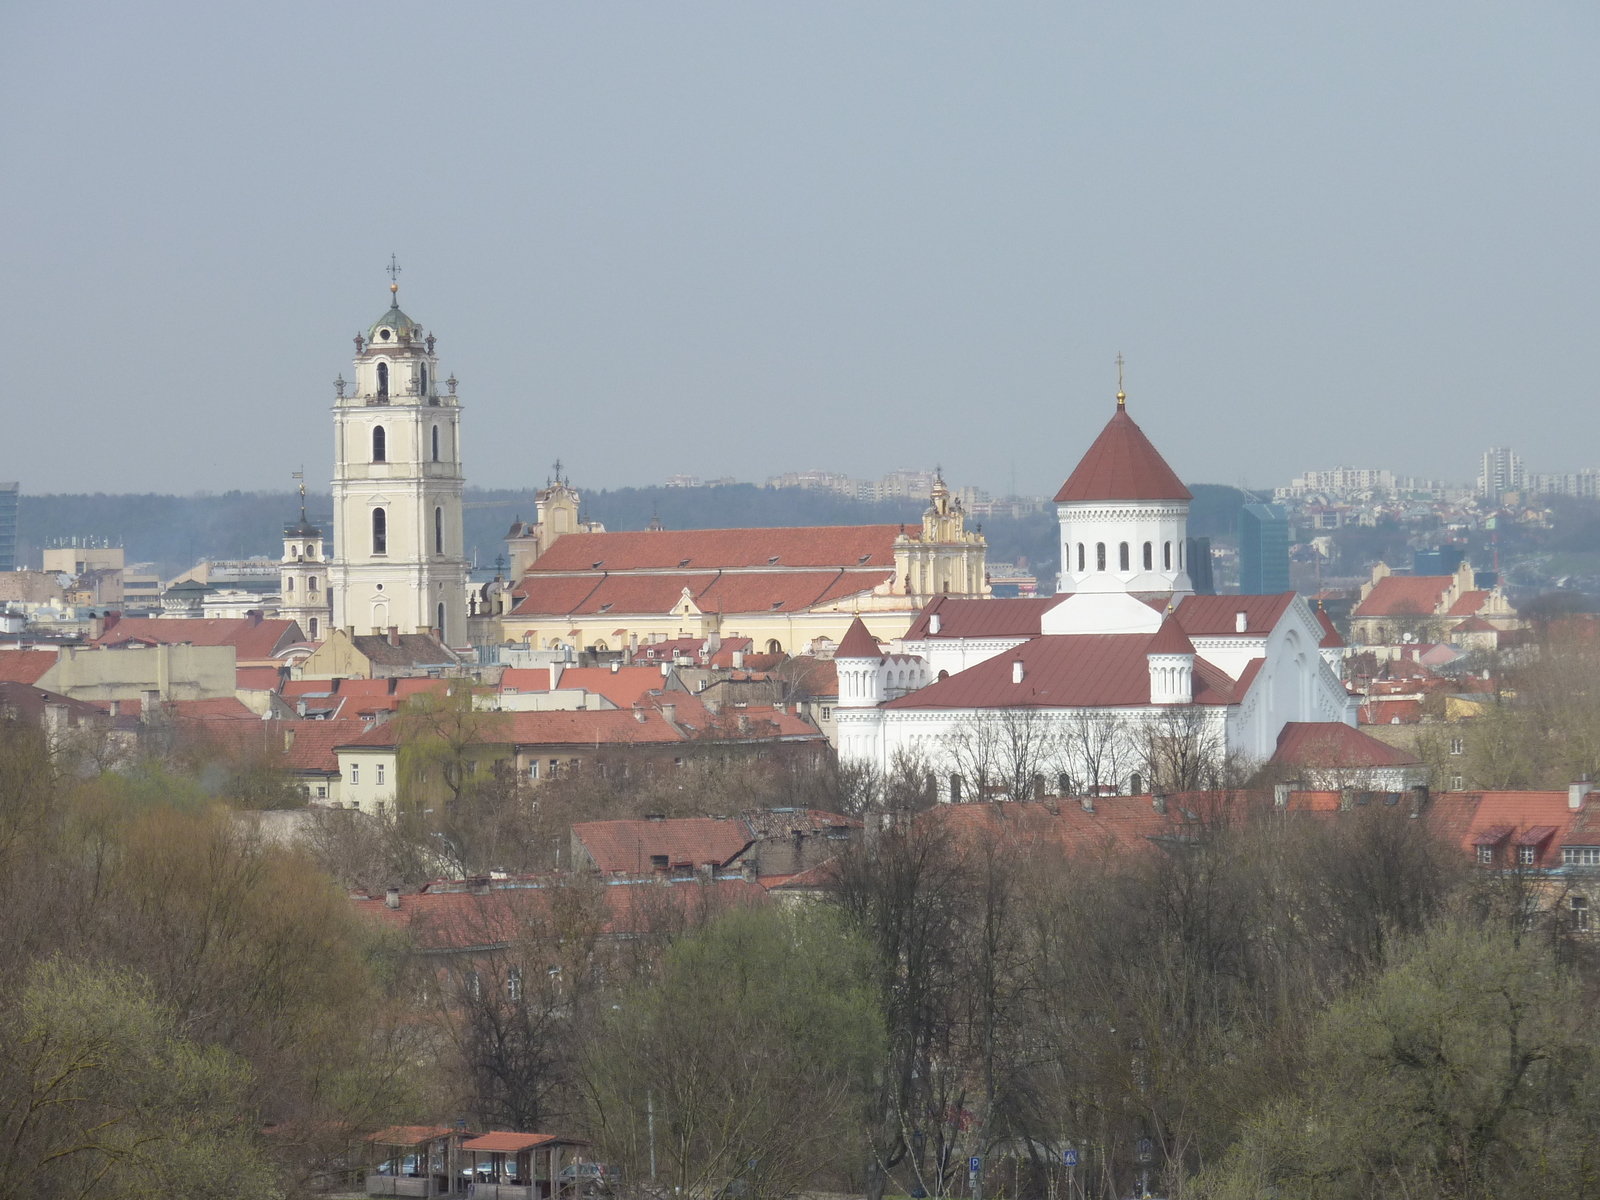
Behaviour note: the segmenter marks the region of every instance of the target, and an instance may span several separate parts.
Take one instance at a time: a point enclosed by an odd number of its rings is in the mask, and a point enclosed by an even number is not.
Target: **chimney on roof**
[[[389,887],[386,891],[384,900],[386,907],[392,910],[397,910],[401,907],[400,890],[398,887]]]
[[[610,665],[610,672],[613,674],[618,674],[621,663],[617,660],[613,660]]]
[[[474,876],[467,881],[469,894],[479,896],[487,895],[490,891],[490,878],[486,876]]]
[[[263,610],[257,609],[253,609],[246,612],[246,617],[252,627],[257,626],[262,623],[264,616]]]
[[[1569,809],[1576,810],[1583,808],[1587,795],[1593,790],[1593,785],[1589,780],[1588,775],[1584,774],[1576,781],[1569,785],[1568,792]]]
[[[735,650],[732,654],[732,665],[733,669],[738,670],[744,667],[744,650]]]
[[[940,633],[942,623],[940,614],[936,612],[930,615],[929,626],[929,633],[936,635]]]
[[[1428,784],[1417,784],[1410,789],[1412,797],[1411,817],[1419,817],[1428,804],[1430,796]]]
[[[397,626],[389,626],[387,633],[387,641],[390,646],[395,647],[399,647],[399,635]]]
[[[1235,631],[1238,633],[1244,633],[1248,631],[1248,615],[1243,610],[1235,613]]]
[[[1013,684],[1019,684],[1024,681],[1025,675],[1025,669],[1024,664],[1020,658],[1012,661],[1012,680]]]
[[[96,640],[103,636],[106,627],[104,618],[98,616],[90,617],[88,633],[91,640]]]
[[[123,614],[119,611],[107,611],[101,619],[104,631],[108,632],[112,629],[120,622]]]
[[[551,691],[557,690],[559,686],[560,681],[564,668],[564,664],[557,662],[553,662],[548,665],[549,679],[550,681],[549,686]]]
[[[302,697],[296,701],[296,712],[299,717],[304,718],[307,713],[307,701]]]
[[[647,716],[643,708],[639,705],[635,703],[634,710],[634,715],[636,720],[640,723],[646,723]]]
[[[665,720],[670,724],[675,724],[676,718],[676,703],[664,703],[660,705],[660,710]]]
[[[672,663],[671,660],[663,660],[660,665],[660,673],[664,679],[669,676]]]

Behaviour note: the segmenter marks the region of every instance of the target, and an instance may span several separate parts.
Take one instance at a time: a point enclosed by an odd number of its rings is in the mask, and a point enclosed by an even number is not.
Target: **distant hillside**
[[[206,558],[240,558],[281,553],[283,525],[298,518],[299,497],[289,492],[230,492],[219,495],[97,494],[22,495],[19,505],[19,562],[40,566],[40,549],[54,539],[89,536],[125,547],[129,562],[153,561],[167,578]],[[740,484],[715,488],[630,488],[584,493],[583,519],[600,521],[610,530],[640,530],[658,515],[664,527],[678,529],[860,524],[920,524],[922,504],[915,502],[864,503],[821,492]],[[464,522],[468,554],[488,568],[504,550],[503,537],[514,518],[531,520],[535,512],[534,489],[467,489]],[[977,521],[988,541],[990,560],[1012,562],[1023,556],[1043,581],[1056,572],[1056,522],[1053,510],[1016,519],[994,518]],[[1189,531],[1196,536],[1233,536],[1245,494],[1230,486],[1195,484]],[[306,501],[312,519],[328,528],[331,497],[313,492]]]

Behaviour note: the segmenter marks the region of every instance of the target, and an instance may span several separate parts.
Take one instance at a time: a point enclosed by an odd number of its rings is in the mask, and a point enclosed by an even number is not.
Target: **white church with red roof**
[[[840,758],[889,770],[901,756],[910,754],[951,780],[949,799],[961,799],[958,769],[983,753],[1032,756],[1050,788],[1139,790],[1154,782],[1151,745],[1181,729],[1190,753],[1259,763],[1272,759],[1288,727],[1304,723],[1356,726],[1355,705],[1336,672],[1343,645],[1326,617],[1293,592],[1276,595],[1195,595],[1184,557],[1190,493],[1131,417],[1119,392],[1116,412],[1056,496],[1062,568],[1058,593],[1050,598],[993,599],[933,598],[892,650],[882,647],[858,620],[834,653],[840,688],[835,714]],[[1009,765],[997,762],[993,774],[1006,778]]]

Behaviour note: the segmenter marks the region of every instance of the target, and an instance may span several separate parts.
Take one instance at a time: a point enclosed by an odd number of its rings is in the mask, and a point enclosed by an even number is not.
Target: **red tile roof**
[[[1491,593],[1487,590],[1470,590],[1462,593],[1448,611],[1448,615],[1466,616],[1477,613],[1483,606]]]
[[[1454,581],[1454,576],[1408,576],[1390,575],[1379,580],[1366,597],[1352,612],[1352,617],[1372,617],[1434,614],[1444,594]]]
[[[1477,616],[1472,616],[1454,626],[1449,632],[1454,633],[1487,632],[1499,633],[1498,628],[1482,618]]]
[[[1287,722],[1279,733],[1276,749],[1270,761],[1275,764],[1319,768],[1351,768],[1419,765],[1421,760],[1414,755],[1385,743],[1341,722]]]
[[[201,719],[209,721],[223,719],[261,722],[261,717],[233,696],[201,700],[184,700],[168,702],[167,707],[174,717],[180,719]]]
[[[116,646],[131,641],[158,644],[189,644],[199,646],[233,646],[239,663],[270,660],[277,651],[304,638],[297,624],[292,620],[157,618],[125,618],[106,629],[102,636],[89,644],[95,647]]]
[[[1295,592],[1273,595],[1191,595],[1183,598],[1176,611],[1178,621],[1191,638],[1237,636],[1236,613],[1246,613],[1246,636],[1264,636],[1273,629],[1295,599]]]
[[[519,584],[515,615],[526,617],[564,617],[602,614],[670,613],[682,600],[686,588],[692,601],[702,612],[735,613],[794,612],[832,603],[869,591],[893,579],[893,572],[837,570],[751,572],[741,574],[695,573],[652,575],[598,575],[542,577],[533,571]]]
[[[0,650],[0,680],[32,685],[55,664],[58,658],[58,650]]]
[[[659,667],[620,667],[613,673],[608,667],[566,668],[560,674],[558,687],[563,690],[571,689],[588,691],[602,696],[622,708],[627,708],[651,691],[661,687],[663,680]],[[509,669],[503,673],[500,683],[501,693],[529,693],[549,691],[551,674],[547,667]]]
[[[1156,635],[1131,634],[1127,635],[1076,635],[1039,637],[998,656],[887,703],[886,709],[963,708],[1144,706],[1150,704],[1150,682],[1147,649]],[[1202,658],[1196,658],[1194,672],[1194,702],[1200,704],[1230,704],[1235,701],[1235,684],[1226,674]],[[1012,663],[1019,658],[1024,664],[1024,680],[1014,683]]]
[[[842,658],[876,659],[881,657],[882,651],[876,639],[867,629],[860,617],[855,617],[834,653],[835,660]]]
[[[1054,498],[1056,502],[1090,502],[1108,500],[1164,500],[1189,501],[1192,495],[1121,405]]]
[[[1358,708],[1358,720],[1360,724],[1371,725],[1404,724],[1420,723],[1421,717],[1421,701],[1412,699],[1372,701]]]
[[[987,638],[1036,637],[1042,633],[1041,620],[1044,613],[1067,598],[1069,592],[1049,597],[1004,598],[975,600],[937,596],[925,606],[905,635],[906,640],[919,640],[933,637],[948,638]],[[940,616],[940,630],[937,635],[930,632],[931,618],[935,612]]]
[[[699,867],[709,863],[721,868],[746,849],[754,839],[746,823],[740,819],[682,818],[669,820],[618,820],[575,823],[572,827],[573,838],[582,843],[602,874],[649,875],[653,856],[666,856],[668,868]]]
[[[396,1126],[368,1136],[365,1140],[379,1145],[396,1146],[413,1146],[434,1140],[448,1137],[458,1132],[453,1126]]]
[[[894,567],[894,541],[900,530],[894,525],[777,528],[567,534],[555,542],[530,568],[530,575],[554,572],[740,568],[744,567],[825,568]]]
[[[255,666],[237,668],[237,687],[241,690],[258,690],[271,691],[277,689],[281,680],[279,669],[275,667]]]

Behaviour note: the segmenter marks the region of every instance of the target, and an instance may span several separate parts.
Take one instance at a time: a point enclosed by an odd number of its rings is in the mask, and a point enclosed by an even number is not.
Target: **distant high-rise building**
[[[1240,520],[1240,590],[1242,594],[1267,595],[1280,594],[1290,590],[1289,573],[1290,528],[1287,511],[1279,505],[1255,503],[1244,506]]]
[[[1491,448],[1482,455],[1481,471],[1477,482],[1479,495],[1492,500],[1498,500],[1505,492],[1521,490],[1527,485],[1521,458],[1510,447]]]
[[[19,482],[0,482],[0,571],[15,571],[16,536],[19,490]]]
[[[1185,541],[1185,559],[1189,576],[1196,594],[1205,595],[1215,595],[1215,588],[1210,541],[1210,537],[1187,537]]]

